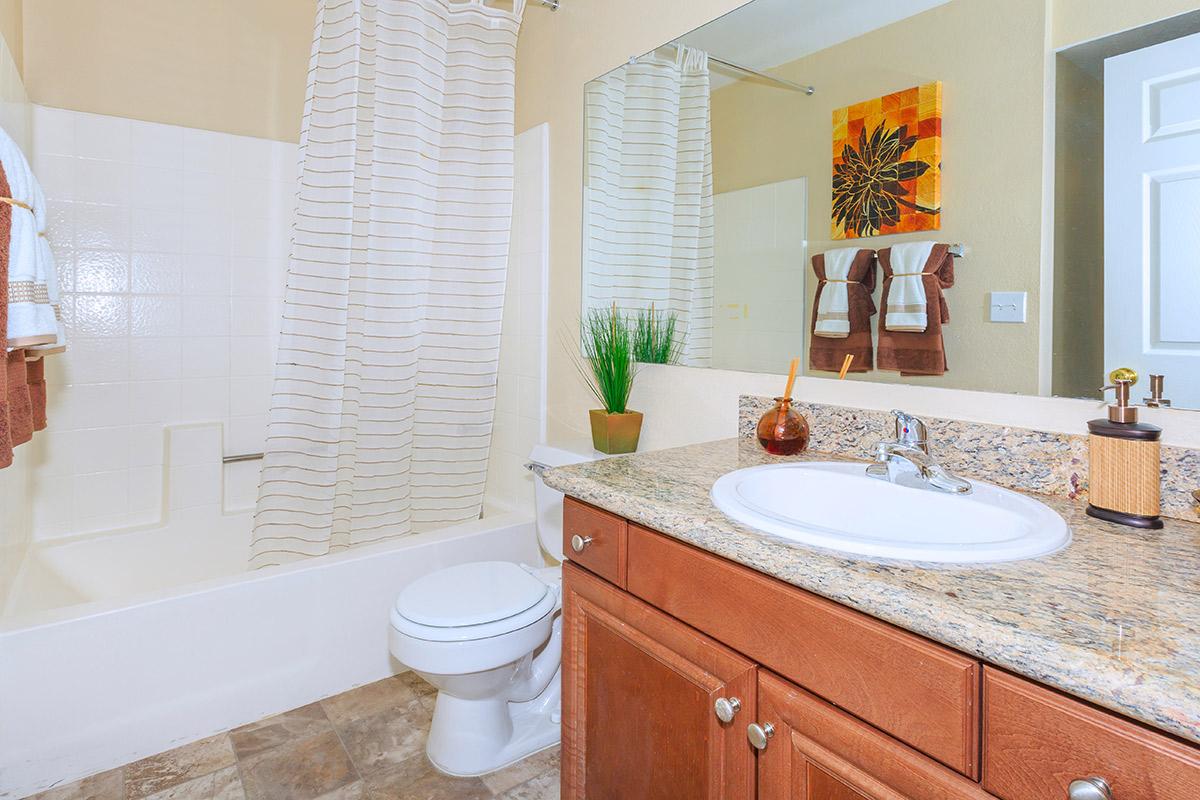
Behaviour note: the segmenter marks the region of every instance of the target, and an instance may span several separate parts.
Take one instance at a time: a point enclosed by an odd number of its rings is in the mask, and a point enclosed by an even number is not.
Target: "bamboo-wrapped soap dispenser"
[[[1130,390],[1137,380],[1136,373],[1128,369],[1117,369],[1110,374],[1111,385],[1101,391],[1116,390],[1116,403],[1108,407],[1107,419],[1089,420],[1089,504],[1086,512],[1093,517],[1135,527],[1157,529],[1163,526],[1160,514],[1160,448],[1161,428],[1137,421],[1138,409],[1129,404]]]

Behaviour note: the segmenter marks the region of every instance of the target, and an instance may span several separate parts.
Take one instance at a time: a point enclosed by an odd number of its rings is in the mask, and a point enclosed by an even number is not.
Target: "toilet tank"
[[[547,553],[560,562],[564,559],[562,540],[563,493],[547,486],[540,476],[539,469],[534,469],[534,485],[537,531],[540,542]],[[590,461],[603,457],[600,453],[585,447],[564,447],[541,444],[534,446],[530,456],[531,464],[537,467],[549,468]]]

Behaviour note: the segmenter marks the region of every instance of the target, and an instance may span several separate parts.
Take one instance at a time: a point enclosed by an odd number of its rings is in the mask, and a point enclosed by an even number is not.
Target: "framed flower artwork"
[[[935,81],[833,111],[832,239],[839,240],[940,228],[942,84]]]

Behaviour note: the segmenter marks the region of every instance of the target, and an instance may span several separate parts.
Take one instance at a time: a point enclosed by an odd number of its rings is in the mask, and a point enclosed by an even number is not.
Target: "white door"
[[[1105,158],[1105,370],[1129,365],[1143,377],[1137,390],[1147,390],[1149,373],[1166,374],[1166,396],[1179,406],[1200,407],[1200,33],[1105,60]]]

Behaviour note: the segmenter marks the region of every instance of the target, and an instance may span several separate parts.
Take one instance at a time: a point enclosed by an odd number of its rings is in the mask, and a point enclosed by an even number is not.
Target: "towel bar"
[[[236,463],[255,460],[260,460],[264,458],[264,453],[251,453],[235,455],[223,456],[222,461],[225,464]]]

